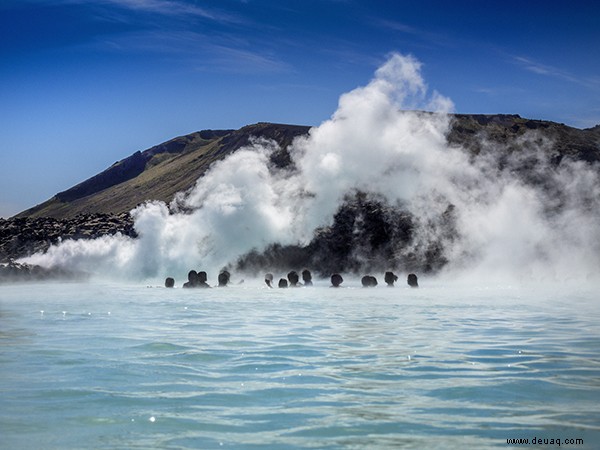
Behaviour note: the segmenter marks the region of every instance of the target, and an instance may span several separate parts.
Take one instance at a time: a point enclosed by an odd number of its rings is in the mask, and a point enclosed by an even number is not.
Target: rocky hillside
[[[383,271],[393,268],[398,271],[426,273],[439,271],[446,264],[445,247],[459,237],[456,225],[455,206],[451,204],[437,217],[431,217],[427,223],[418,223],[419,219],[397,205],[391,205],[383,198],[356,191],[347,195],[334,216],[332,225],[316,229],[312,239],[307,246],[284,246],[274,243],[262,252],[252,251],[242,256],[232,265],[232,269],[258,274],[265,270],[286,269],[290,270],[309,266],[323,277],[335,272],[360,272],[366,269]],[[516,115],[455,115],[448,138],[449,143],[467,150],[473,159],[484,158],[495,162],[498,173],[508,171],[525,184],[537,188],[553,199],[545,206],[548,217],[560,212],[570,201],[560,190],[552,176],[563,160],[583,161],[600,169],[600,127],[582,130],[551,122],[524,119]],[[429,232],[429,239],[425,241],[418,239],[416,229],[423,225]],[[592,193],[581,193],[582,201],[593,205]],[[539,154],[538,149],[546,154]]]
[[[537,131],[539,138],[547,139],[550,144],[547,149],[552,155],[555,163],[559,163],[562,158],[567,157],[578,160],[583,160],[591,163],[600,161],[600,125],[587,129],[582,130],[559,123],[521,118],[519,115],[472,115],[456,114],[454,118],[453,125],[448,136],[449,142],[460,145],[469,150],[474,154],[478,154],[482,149],[482,142],[486,141],[494,145],[506,146],[509,151],[518,151],[522,148],[518,138],[531,131]]]
[[[212,163],[248,144],[251,137],[271,139],[277,142],[283,150],[272,155],[272,163],[279,168],[291,163],[286,149],[295,137],[308,133],[309,127],[266,123],[259,123],[236,130],[206,130],[175,138],[146,150],[138,152],[114,164],[106,170],[71,188],[57,194],[46,202],[22,212],[15,216],[19,218],[51,217],[57,219],[69,219],[81,214],[119,214],[129,211],[139,204],[149,199],[170,202],[175,193],[191,188]],[[476,155],[482,150],[482,142],[501,143],[518,148],[518,137],[534,129],[554,144],[548,149],[557,163],[565,156],[590,162],[600,161],[600,125],[590,129],[581,130],[552,122],[524,119],[517,115],[455,115],[452,127],[448,137],[450,143],[463,146]]]
[[[270,139],[277,141],[284,149],[290,144],[294,137],[308,132],[309,127],[260,123],[235,130],[205,130],[176,138],[143,151],[139,151],[128,157],[115,163],[104,171],[71,188],[57,194],[46,202],[22,212],[14,217],[21,218],[49,217],[57,219],[70,219],[82,214],[120,214],[128,211],[147,200],[161,200],[170,203],[175,193],[190,189],[212,163],[248,144],[251,137]],[[273,163],[278,166],[289,164],[289,156],[284,150],[272,156]]]
[[[221,159],[248,143],[251,137],[274,139],[283,149],[271,157],[275,166],[282,167],[291,163],[286,149],[295,137],[307,133],[310,127],[264,123],[260,123],[235,130],[204,130],[176,138],[143,151],[139,151],[109,167],[104,171],[73,187],[57,194],[46,202],[19,213],[16,217],[22,218],[51,217],[57,219],[73,218],[80,214],[92,214],[101,213],[118,214],[129,211],[146,200],[152,199],[170,202],[176,192],[188,190],[214,161]],[[463,146],[476,155],[482,150],[482,136],[489,142],[518,146],[517,138],[534,129],[553,143],[549,150],[557,163],[565,156],[590,162],[600,161],[600,126],[584,130],[577,129],[553,122],[524,119],[517,115],[455,115],[452,127],[448,137],[450,143]]]
[[[135,238],[137,235],[133,226],[133,220],[127,212],[119,215],[104,214],[78,215],[69,219],[56,219],[49,217],[32,218],[28,217],[20,218],[13,218],[8,220],[0,219],[0,281],[7,280],[23,280],[55,278],[79,278],[81,274],[54,268],[50,269],[15,263],[14,259],[38,252],[45,252],[51,245],[67,239],[92,239],[98,237],[120,233]]]
[[[206,130],[179,137],[123,159],[97,175],[8,220],[0,220],[0,263],[45,249],[60,239],[95,237],[118,232],[135,237],[135,232],[127,212],[146,200],[171,201],[176,193],[191,188],[212,164],[248,144],[253,137],[274,140],[280,145],[281,150],[271,155],[272,168],[288,167],[292,161],[286,149],[295,137],[308,133],[310,127],[264,123],[259,123],[236,130]],[[429,242],[425,245],[415,245],[413,241],[414,217],[378,199],[356,192],[349,195],[338,211],[331,226],[316,230],[312,242],[305,247],[273,245],[262,253],[252,252],[231,263],[234,269],[259,272],[268,267],[310,267],[322,274],[338,271],[357,271],[365,261],[372,266],[386,266],[422,271],[434,271],[445,265],[444,250],[440,241]],[[583,130],[552,122],[524,119],[517,115],[455,115],[448,136],[449,143],[466,149],[474,158],[483,153],[496,152],[495,159],[500,166],[507,160],[514,165],[513,154],[527,154],[527,145],[531,145],[531,138],[526,142],[520,138],[534,130],[534,139],[544,143],[545,158],[557,167],[564,158],[595,164],[600,161],[600,126]],[[546,180],[535,170],[536,158],[521,158],[514,169],[525,182],[543,184]],[[452,204],[436,221],[436,234],[446,240],[453,238],[453,215]]]
[[[90,239],[106,235],[111,235],[119,233],[133,237],[137,236],[133,227],[133,220],[128,213],[117,214],[98,214],[80,215],[67,219],[57,219],[50,217],[27,217],[13,218],[8,220],[0,219],[0,263],[16,258],[47,250],[50,245],[57,244],[60,240],[73,239]]]

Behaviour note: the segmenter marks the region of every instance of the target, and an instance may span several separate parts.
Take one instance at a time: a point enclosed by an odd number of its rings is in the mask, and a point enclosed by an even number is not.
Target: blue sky
[[[296,0],[292,1],[228,0],[1,0],[0,11],[0,217],[6,217],[41,202],[108,167],[117,160],[171,138],[202,129],[235,129],[258,121],[318,125],[335,111],[339,95],[367,82],[392,51],[412,55],[423,63],[423,75],[430,88],[453,100],[457,113],[516,113],[524,117],[556,121],[583,128],[600,124],[600,1],[460,1]]]

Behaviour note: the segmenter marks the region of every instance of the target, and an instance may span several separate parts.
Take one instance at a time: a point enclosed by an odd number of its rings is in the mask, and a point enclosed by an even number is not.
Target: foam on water
[[[324,281],[313,288],[268,290],[258,281],[223,289],[195,290],[152,288],[132,285],[56,284],[0,287],[0,412],[1,448],[404,448],[505,448],[507,438],[581,438],[585,448],[593,448],[600,437],[600,357],[600,309],[593,289],[582,287],[461,286],[424,279],[422,288],[329,289]],[[350,277],[347,284],[358,286]]]

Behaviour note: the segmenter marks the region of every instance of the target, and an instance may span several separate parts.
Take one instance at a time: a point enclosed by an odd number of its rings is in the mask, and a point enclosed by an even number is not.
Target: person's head
[[[312,280],[312,276],[310,271],[306,269],[302,271],[302,278],[304,282],[310,281]]]
[[[287,278],[289,281],[290,286],[296,286],[299,280],[299,277],[296,271],[292,271],[288,273]]]
[[[197,283],[198,281],[198,273],[194,270],[190,270],[188,273],[188,281],[193,284]]]
[[[333,287],[339,287],[343,280],[342,276],[339,274],[336,273],[331,276],[331,283]]]
[[[283,278],[281,278],[278,283],[278,287],[281,288],[288,288],[288,283],[287,279]]]
[[[201,283],[205,283],[207,280],[207,274],[205,271],[202,271],[198,272],[198,281]]]
[[[228,282],[229,284],[230,275],[228,271],[223,271],[219,274],[218,279],[218,285],[222,287],[227,286]]]
[[[165,280],[165,287],[168,288],[173,288],[175,283],[174,279],[171,277],[167,277]]]
[[[389,271],[387,272],[385,272],[384,279],[384,280],[388,286],[393,286],[395,282],[396,282],[398,278],[393,272]]]
[[[408,285],[414,288],[418,287],[418,280],[416,274],[412,273],[410,273],[407,278],[407,281]]]
[[[365,275],[361,280],[363,287],[374,287],[378,284],[376,278],[372,276],[368,275]]]
[[[272,285],[273,279],[273,275],[272,273],[268,273],[266,274],[265,275],[265,283],[266,283],[268,287],[272,288],[274,286]]]

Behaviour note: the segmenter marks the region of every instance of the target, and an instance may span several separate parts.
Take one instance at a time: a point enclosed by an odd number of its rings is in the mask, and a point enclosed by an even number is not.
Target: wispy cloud
[[[412,26],[402,22],[380,18],[375,18],[370,21],[375,27],[385,29],[389,31],[408,35],[425,43],[443,47],[452,47],[456,45],[456,39],[448,35],[434,32]]]
[[[212,35],[208,36],[204,34],[191,31],[180,30],[153,30],[117,34],[107,38],[102,38],[94,43],[96,50],[115,51],[126,53],[151,53],[163,55],[165,59],[186,65],[193,70],[216,72],[239,73],[283,73],[292,71],[291,66],[279,59],[267,50],[259,51],[238,39]]]
[[[588,77],[588,78],[576,76],[568,71],[549,65],[544,64],[527,57],[519,56],[512,56],[512,60],[518,65],[526,70],[539,75],[561,79],[569,82],[574,83],[593,89],[600,89],[600,79],[597,77]]]
[[[101,3],[112,4],[112,5],[131,10],[169,16],[194,16],[221,22],[236,22],[240,19],[235,18],[231,15],[201,7],[183,1],[173,0],[95,0]]]
[[[244,49],[230,47],[212,44],[205,47],[212,57],[210,66],[204,64],[200,67],[204,70],[208,69],[238,73],[280,73],[289,72],[292,70],[291,66],[279,60],[271,55]]]
[[[220,23],[231,24],[245,23],[244,19],[238,16],[213,8],[202,7],[185,0],[54,0],[54,3],[60,3],[68,5],[99,6],[108,7],[130,12],[145,13],[159,16],[175,18],[197,18],[204,19]],[[20,0],[35,3],[50,3],[46,0]]]
[[[264,27],[235,12],[202,6],[191,0],[19,0],[33,5],[52,4],[70,5],[85,8],[78,12],[100,21],[118,22],[124,24],[125,31],[92,32],[66,45],[71,50],[90,51],[136,55],[151,55],[158,58],[170,67],[182,70],[245,74],[288,73],[293,71],[292,66],[279,57],[281,45],[278,41],[270,40],[256,30],[264,31]],[[210,23],[206,26],[200,25],[196,19]]]
[[[378,19],[374,22],[379,25],[392,30],[404,33],[414,35],[418,35],[422,33],[415,28],[406,24],[400,22],[382,19]]]

